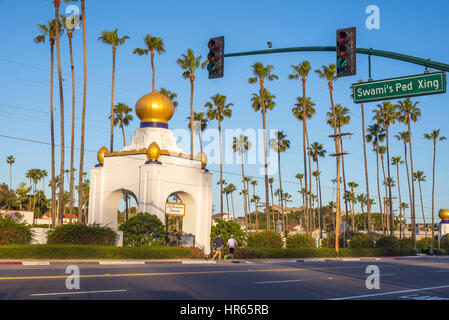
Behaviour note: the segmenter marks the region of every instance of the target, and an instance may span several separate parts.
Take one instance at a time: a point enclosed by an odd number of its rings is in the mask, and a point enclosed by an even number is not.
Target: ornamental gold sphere
[[[172,101],[167,97],[163,95],[156,90],[140,98],[137,102],[135,107],[136,113],[139,118],[142,122],[151,122],[162,123],[167,124],[172,117],[174,113],[174,106]]]
[[[109,152],[107,148],[104,146],[98,151],[97,156],[98,163],[103,164],[104,162],[104,157],[105,153],[108,153]]]
[[[449,209],[440,209],[439,212],[439,217],[443,220],[449,220]]]
[[[199,152],[197,156],[197,157],[201,159],[201,168],[204,169],[206,168],[207,164],[207,158],[205,154],[203,153],[205,152]]]
[[[151,161],[157,161],[160,156],[160,148],[156,142],[152,142],[147,149],[147,159]]]

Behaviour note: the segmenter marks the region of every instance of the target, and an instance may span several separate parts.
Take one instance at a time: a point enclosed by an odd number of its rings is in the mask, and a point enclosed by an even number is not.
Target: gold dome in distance
[[[440,209],[439,212],[439,217],[443,220],[449,220],[449,209]]]
[[[103,164],[104,162],[104,154],[108,152],[109,152],[107,148],[104,146],[101,148],[100,149],[97,154],[97,159],[99,164]]]
[[[140,98],[137,102],[135,108],[136,113],[139,118],[142,122],[151,122],[162,123],[167,124],[172,117],[174,113],[174,106],[171,100],[167,97],[160,93],[156,89],[154,91]]]
[[[153,141],[147,149],[147,159],[150,161],[157,161],[160,156],[160,148],[157,143]]]

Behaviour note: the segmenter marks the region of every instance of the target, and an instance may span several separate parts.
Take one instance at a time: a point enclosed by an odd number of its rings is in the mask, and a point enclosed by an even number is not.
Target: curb
[[[346,261],[350,262],[357,261],[381,261],[402,260],[412,259],[415,260],[436,259],[440,259],[440,257],[438,256],[406,256],[402,257],[372,257],[350,258],[335,258],[313,259],[297,259],[296,262],[307,262],[328,261]]]

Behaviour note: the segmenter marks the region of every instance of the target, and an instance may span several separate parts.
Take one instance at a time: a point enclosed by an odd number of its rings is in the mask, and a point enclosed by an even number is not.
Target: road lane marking
[[[50,293],[30,294],[30,296],[45,296],[64,295],[85,294],[102,293],[111,293],[120,292],[124,292],[128,291],[125,289],[120,289],[122,290],[108,290],[88,291],[80,291],[68,292]]]
[[[369,297],[379,296],[396,294],[403,293],[414,292],[421,291],[434,290],[446,288],[449,288],[449,285],[445,285],[443,286],[431,287],[415,289],[404,290],[388,292],[379,293],[375,294],[371,294],[355,296],[337,298],[327,299],[330,300],[345,300],[362,298]]]
[[[254,282],[254,284],[264,284],[277,283],[294,282],[300,282],[304,280],[280,280],[278,281],[266,281],[258,282]]]
[[[449,270],[440,270],[436,271],[433,272],[439,272],[441,273],[442,271],[444,273],[445,272],[449,272]]]

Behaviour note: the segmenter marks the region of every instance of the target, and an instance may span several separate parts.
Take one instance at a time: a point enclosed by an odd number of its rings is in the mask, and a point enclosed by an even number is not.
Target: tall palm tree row
[[[314,163],[315,162],[316,162],[317,170],[316,168],[317,175],[319,202],[319,215],[321,223],[320,226],[320,240],[322,237],[323,224],[322,211],[322,205],[321,184],[321,178],[320,180],[321,173],[319,167],[319,157],[324,158],[327,151],[323,148],[323,145],[317,142],[313,142],[315,143],[312,143],[310,151],[312,155]]]
[[[223,169],[222,146],[222,129],[221,125],[224,118],[231,118],[232,114],[232,109],[233,103],[226,103],[227,97],[218,93],[211,97],[211,102],[206,102],[205,107],[209,108],[207,109],[207,115],[210,120],[217,120],[218,124],[219,133],[220,157],[220,192],[221,196],[220,209],[223,218],[223,182],[222,184],[223,176]]]
[[[164,46],[162,38],[152,36],[151,34],[147,34],[144,39],[145,47],[146,48],[135,48],[133,52],[133,54],[137,54],[141,56],[150,54],[151,61],[152,75],[152,91],[156,90],[155,89],[155,74],[154,59],[154,55],[155,51],[159,54],[165,52]]]
[[[126,146],[126,142],[124,128],[126,126],[128,126],[130,121],[133,120],[133,116],[129,113],[131,113],[133,109],[128,106],[127,104],[120,102],[119,103],[115,105],[113,110],[114,114],[114,126],[119,126],[121,129],[123,137],[123,145]]]
[[[426,238],[427,236],[427,229],[424,211],[423,201],[422,199],[422,195],[421,182],[425,182],[426,180],[426,176],[425,176],[423,171],[422,171],[419,170],[414,173],[413,174],[413,179],[418,182],[420,194],[420,198],[422,214]]]
[[[6,161],[7,163],[10,167],[10,180],[9,189],[12,190],[12,166],[15,162],[15,157],[12,155],[8,155],[10,156],[7,156]]]
[[[278,164],[279,182],[281,198],[281,211],[283,231],[284,238],[286,235],[286,231],[284,211],[284,207],[282,204],[282,198],[283,198],[282,194],[282,190],[281,167],[281,163],[280,154],[286,151],[290,148],[290,142],[287,138],[287,136],[282,132],[284,131],[277,131],[276,133],[276,137],[272,139],[270,139],[270,148],[278,154]],[[268,226],[267,228],[268,231]],[[268,225],[268,221],[267,224]]]
[[[399,219],[400,225],[399,223],[400,229],[400,238],[402,238],[402,210],[401,206],[402,202],[400,186],[399,169],[399,165],[404,163],[399,155],[395,157],[392,157],[392,161],[391,164],[396,166],[397,172],[398,191],[399,201]]]
[[[435,167],[436,149],[436,145],[437,141],[443,141],[447,139],[446,137],[442,136],[440,138],[440,129],[435,129],[430,133],[428,133],[424,134],[424,138],[433,142],[433,160],[432,181],[432,238],[434,238],[434,200],[435,180]]]
[[[101,36],[97,39],[108,45],[112,46],[112,78],[111,97],[110,120],[110,152],[114,151],[113,150],[114,122],[114,98],[115,80],[116,58],[116,53],[117,47],[124,44],[126,40],[131,37],[124,35],[123,37],[119,37],[118,33],[118,29],[113,30],[115,31],[110,31],[106,30],[102,32]]]
[[[265,174],[264,178],[265,182],[265,210],[267,222],[267,227],[270,223],[269,218],[269,200],[268,177],[268,168],[267,153],[266,116],[265,91],[264,84],[266,80],[271,81],[278,79],[278,76],[272,73],[274,66],[270,65],[264,66],[261,62],[256,62],[251,68],[253,73],[253,77],[249,78],[248,81],[251,84],[258,83],[260,88],[259,93],[263,122],[263,128],[264,150],[264,168]],[[256,108],[253,103],[253,107],[257,112]]]

